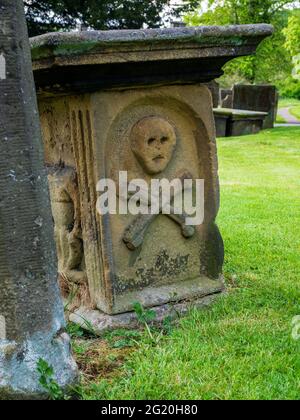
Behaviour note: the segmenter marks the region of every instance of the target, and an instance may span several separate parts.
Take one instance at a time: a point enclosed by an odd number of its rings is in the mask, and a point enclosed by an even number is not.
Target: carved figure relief
[[[83,270],[83,246],[81,228],[80,206],[78,196],[78,189],[76,171],[72,168],[61,168],[52,170],[49,176],[49,180],[51,200],[52,210],[54,222],[54,228],[58,257],[58,269],[61,276],[74,283],[80,284],[86,282],[86,276]]]

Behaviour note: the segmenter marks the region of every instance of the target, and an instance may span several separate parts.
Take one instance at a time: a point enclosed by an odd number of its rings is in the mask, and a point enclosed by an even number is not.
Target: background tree
[[[297,12],[296,12],[291,16],[289,18],[287,27],[283,31],[286,38],[285,46],[292,56],[296,56],[296,55],[300,54],[300,11],[299,11]]]
[[[206,12],[201,8],[203,1],[199,0],[198,5],[199,9],[186,16],[186,21],[189,25],[214,24],[219,24],[223,25],[230,24],[269,23],[274,24],[275,30],[274,35],[262,43],[258,49],[256,56],[246,58],[238,59],[228,64],[225,69],[225,76],[220,80],[224,86],[228,86],[235,82],[266,83],[274,83],[282,90],[286,82],[291,76],[293,66],[290,52],[285,47],[285,38],[283,30],[287,25],[290,14],[292,13],[287,7],[296,7],[300,2],[292,0],[208,0],[209,7]]]
[[[297,11],[289,18],[288,25],[284,31],[283,31],[286,38],[285,46],[291,55],[293,64],[293,74],[292,72],[293,79],[290,79],[288,83],[285,88],[284,92],[285,96],[293,97],[299,99],[300,99],[300,11]]]
[[[162,21],[162,13],[165,8],[170,5],[170,0],[64,0],[24,0],[25,10],[29,29],[30,37],[47,32],[61,30],[65,30],[75,28],[78,22],[91,28],[103,30],[108,29],[137,29],[142,28],[144,24],[150,27],[158,27]],[[175,8],[169,7],[169,14],[176,13]],[[191,3],[187,1],[187,6]]]
[[[300,94],[299,82],[292,79],[292,71],[299,71],[299,56],[291,49],[300,44],[296,37],[299,32],[299,18],[293,10],[300,2],[295,0],[181,0],[179,7],[171,0],[24,0],[26,14],[30,36],[34,36],[46,32],[62,30],[70,30],[80,23],[92,29],[138,29],[144,26],[151,27],[163,26],[167,21],[183,13],[186,14],[186,23],[190,25],[215,25],[262,23],[272,23],[275,27],[275,34],[261,44],[255,56],[235,60],[227,65],[225,69],[225,76],[220,80],[224,87],[240,82],[261,83],[274,83],[283,93],[289,85],[288,92],[295,91],[295,83],[299,83],[296,90]],[[287,32],[282,30],[287,27]],[[293,62],[292,56],[296,57]],[[205,9],[201,6],[205,4]]]

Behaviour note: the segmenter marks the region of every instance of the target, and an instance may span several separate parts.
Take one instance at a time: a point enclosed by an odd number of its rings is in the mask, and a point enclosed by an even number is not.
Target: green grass
[[[288,108],[294,106],[300,106],[300,101],[296,99],[280,99],[279,102],[279,108]]]
[[[294,341],[291,337],[293,316],[300,315],[300,193],[300,128],[278,128],[271,131],[264,131],[258,135],[218,140],[220,167],[221,193],[221,208],[218,222],[225,242],[226,256],[224,271],[228,286],[229,293],[210,308],[202,311],[193,310],[181,323],[155,345],[150,343],[145,333],[134,351],[130,352],[121,368],[117,369],[114,374],[86,382],[80,391],[83,399],[292,399],[300,399],[300,341]]]
[[[295,106],[290,109],[290,113],[298,119],[300,123],[300,105],[296,106]]]
[[[279,124],[285,124],[288,122],[279,114],[278,114],[276,119],[276,123]]]

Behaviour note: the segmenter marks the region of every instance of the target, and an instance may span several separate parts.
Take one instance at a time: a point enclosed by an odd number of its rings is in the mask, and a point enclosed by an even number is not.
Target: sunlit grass
[[[156,345],[151,344],[145,335],[135,351],[129,354],[124,365],[118,370],[118,374],[87,383],[81,390],[82,398],[87,399],[300,399],[300,342],[292,339],[292,318],[300,313],[300,128],[279,128],[262,132],[258,135],[218,140],[221,189],[221,209],[218,221],[225,242],[226,256],[224,270],[229,293],[210,308],[202,311],[193,310],[176,328]]]
[[[291,114],[299,120],[300,123],[300,104],[297,106],[295,106],[290,109]]]
[[[288,108],[294,106],[300,106],[300,101],[296,99],[291,99],[288,98],[284,99],[280,99],[279,102],[279,108]]]

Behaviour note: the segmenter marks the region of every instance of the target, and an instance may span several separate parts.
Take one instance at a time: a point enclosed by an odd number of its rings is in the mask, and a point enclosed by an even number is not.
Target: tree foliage
[[[284,33],[286,38],[285,46],[292,56],[297,56],[300,52],[300,13],[294,13],[293,15],[289,17],[288,24],[288,26],[284,29]]]
[[[261,43],[255,56],[238,59],[231,62],[225,67],[225,75],[220,82],[225,86],[240,82],[261,83],[274,83],[282,90],[289,83],[289,91],[295,88],[295,83],[300,83],[292,79],[292,72],[299,78],[300,66],[300,12],[292,12],[292,8],[300,5],[300,0],[181,0],[181,7],[176,7],[171,0],[24,0],[26,14],[30,37],[47,32],[73,29],[79,23],[93,29],[138,29],[144,27],[156,27],[163,26],[165,22],[182,13],[186,13],[186,23],[193,26],[202,25],[216,25],[262,23],[270,23],[274,25],[275,31],[274,35]]]
[[[256,56],[249,57],[235,60],[226,66],[225,76],[222,80],[224,85],[229,85],[233,82],[275,83],[279,88],[285,79],[291,76],[292,68],[292,62],[290,53],[285,46],[285,38],[283,30],[287,25],[290,12],[287,7],[297,6],[298,1],[290,0],[209,0],[209,9],[205,12],[201,9],[202,1],[198,0],[198,10],[186,16],[186,22],[191,26],[206,24],[219,24],[223,25],[232,24],[269,23],[274,25],[275,29],[274,35],[263,42],[258,49]]]
[[[198,9],[187,17],[187,21],[195,25],[200,19],[205,21],[218,20],[218,24],[237,24],[260,23],[271,23],[279,12],[280,12],[289,6],[297,6],[300,1],[292,0],[208,0],[208,11],[201,16],[199,14],[199,10],[201,11],[204,0],[193,1],[193,7],[198,6]]]
[[[297,12],[299,13],[295,13],[289,18],[288,25],[283,31],[286,38],[285,47],[290,53],[293,58],[293,63],[294,67],[293,72],[293,78],[300,80],[300,11]]]
[[[137,29],[141,28],[145,25],[152,27],[158,27],[161,23],[163,10],[170,4],[170,0],[70,0],[24,0],[25,10],[29,29],[30,37],[47,32],[75,28],[78,22],[88,27],[101,30],[110,29]],[[170,8],[170,13],[175,13],[174,9]]]

